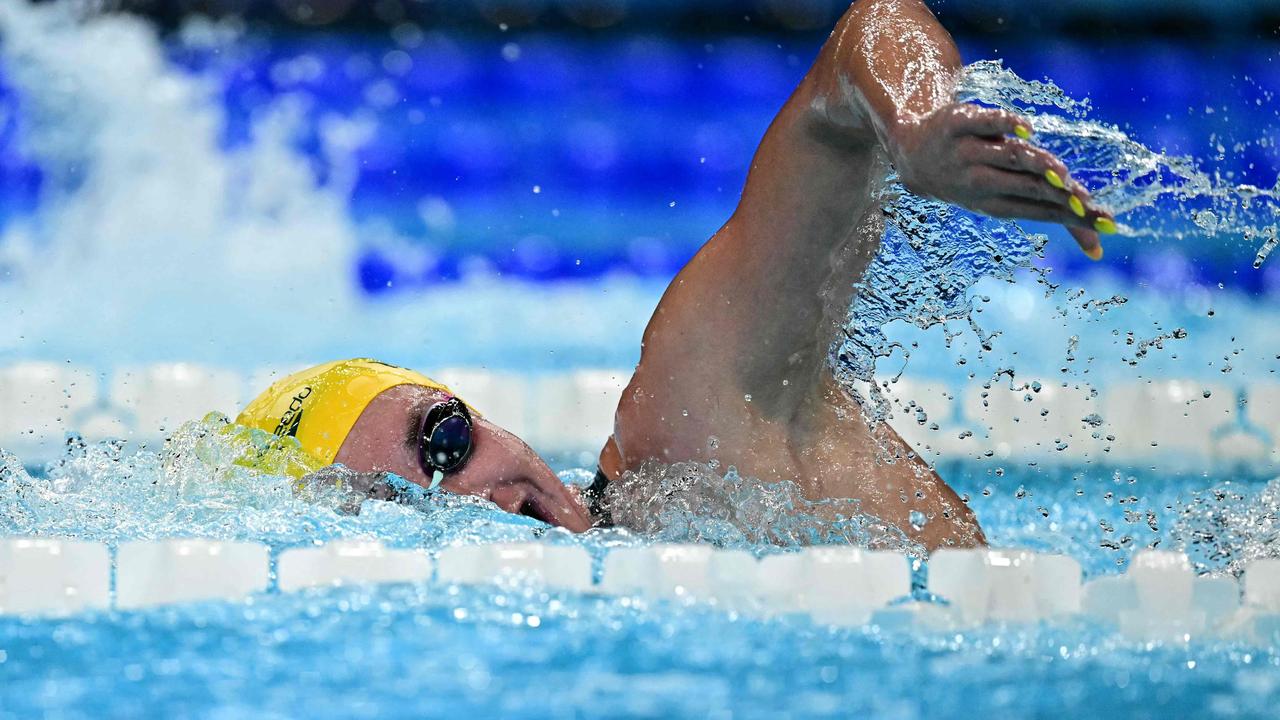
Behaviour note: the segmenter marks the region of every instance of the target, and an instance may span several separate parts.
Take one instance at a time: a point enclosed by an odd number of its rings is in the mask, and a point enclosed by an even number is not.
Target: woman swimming
[[[1102,258],[1099,235],[1116,231],[1112,217],[1096,206],[1056,157],[1029,144],[1030,124],[1014,114],[953,101],[962,65],[953,41],[921,0],[858,0],[842,18],[811,69],[776,117],[756,152],[738,208],[670,284],[646,329],[640,362],[617,409],[614,432],[601,453],[595,496],[648,463],[715,460],[761,482],[795,481],[810,499],[848,498],[927,548],[980,545],[984,537],[970,509],[887,424],[867,424],[859,405],[835,382],[828,352],[850,307],[855,285],[878,248],[884,229],[878,199],[891,165],[909,190],[994,216],[1051,221],[1066,226],[1089,258]],[[573,530],[588,528],[593,519],[526,445],[497,427],[478,419],[469,456],[435,479],[424,421],[451,396],[429,381],[396,385],[368,398],[332,458],[358,471],[391,471],[417,483],[487,497],[510,512],[523,512]],[[919,512],[927,522],[909,522]]]

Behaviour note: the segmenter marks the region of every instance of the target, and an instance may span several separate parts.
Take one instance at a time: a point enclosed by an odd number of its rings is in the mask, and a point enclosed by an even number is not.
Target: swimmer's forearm
[[[897,129],[952,102],[962,63],[953,40],[922,0],[860,0],[852,5],[835,29],[811,72],[815,108],[836,126],[892,149]]]

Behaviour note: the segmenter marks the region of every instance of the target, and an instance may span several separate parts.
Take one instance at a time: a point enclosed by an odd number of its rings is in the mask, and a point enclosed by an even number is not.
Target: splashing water
[[[1059,290],[1034,263],[1042,259],[1046,236],[1025,232],[1018,223],[983,217],[942,202],[912,195],[891,174],[882,195],[885,230],[881,249],[858,284],[843,334],[832,346],[832,364],[845,387],[858,398],[863,383],[871,383],[870,407],[874,418],[885,418],[889,407],[875,384],[878,361],[909,351],[886,334],[897,321],[925,330],[943,324],[948,344],[967,327],[976,336],[979,352],[990,351],[998,332],[986,332],[973,317],[982,298],[975,293],[980,280],[1013,283],[1020,272],[1029,271],[1051,296]],[[1036,132],[1032,141],[1059,156],[1099,203],[1118,216],[1126,235],[1176,240],[1213,235],[1263,241],[1254,267],[1260,266],[1275,244],[1275,227],[1280,221],[1280,177],[1273,189],[1231,184],[1198,168],[1194,158],[1170,156],[1144,147],[1117,128],[1088,119],[1090,103],[1072,98],[1051,82],[1025,81],[996,61],[981,61],[967,67],[958,99],[1003,108],[1029,117]],[[1122,295],[1104,301],[1086,300],[1081,290],[1061,299],[1061,314],[1073,310],[1094,317],[1127,301]],[[1183,339],[1185,330],[1167,332],[1162,339]]]
[[[562,365],[561,357],[576,355],[603,367],[633,365],[645,316],[661,289],[656,282],[615,277],[601,286],[502,283],[480,270],[456,285],[380,303],[361,298],[351,267],[360,246],[385,236],[354,221],[349,201],[359,151],[376,126],[364,113],[326,113],[315,120],[325,168],[321,174],[296,144],[310,106],[305,95],[280,95],[255,113],[248,138],[229,148],[224,140],[229,122],[213,81],[170,65],[158,34],[146,21],[126,14],[82,14],[78,2],[0,1],[0,62],[19,99],[20,111],[1,120],[16,125],[18,150],[38,163],[44,180],[36,213],[8,218],[0,230],[0,306],[17,309],[0,322],[0,357],[83,362],[108,371],[106,364],[198,359],[251,371],[266,365],[291,366],[342,356],[374,356],[411,366],[505,365]],[[192,42],[233,44],[235,32],[197,24],[182,34]],[[424,342],[429,338],[468,337],[468,343]],[[511,334],[512,326],[539,328],[541,333]]]
[[[71,440],[67,455],[38,477],[30,475],[15,456],[0,451],[0,534],[77,537],[114,544],[122,540],[190,536],[264,542],[277,547],[301,545],[346,538],[375,538],[394,546],[423,547],[477,540],[529,541],[545,532],[546,526],[530,519],[500,512],[490,504],[474,498],[443,493],[420,493],[403,503],[356,499],[339,466],[320,488],[297,491],[287,469],[315,470],[317,465],[293,442],[229,423],[225,417],[213,412],[203,420],[188,422],[178,429],[158,452],[143,450],[124,455],[121,443],[84,444]]]
[[[242,336],[275,334],[258,307],[293,307],[300,325],[318,322],[334,307],[351,307],[355,290],[348,277],[354,231],[340,197],[346,188],[319,185],[304,157],[290,148],[300,108],[282,102],[260,120],[253,140],[240,150],[225,151],[220,144],[226,119],[209,86],[169,65],[153,29],[131,17],[106,15],[83,20],[68,3],[38,7],[9,1],[0,6],[3,60],[22,98],[24,148],[45,170],[39,214],[11,224],[0,238],[0,264],[7,265],[14,281],[0,289],[27,310],[0,330],[0,350],[21,347],[23,338],[58,336],[50,329],[74,327],[84,334],[79,342],[109,346],[154,342],[159,335],[192,345],[220,332]],[[188,297],[219,308],[201,323],[185,313]],[[331,133],[333,157],[351,156],[339,141],[354,134]],[[314,302],[296,302],[304,289]]]
[[[1195,158],[1169,155],[1149,149],[1114,126],[1088,119],[1090,103],[1073,99],[1051,82],[1028,82],[1002,67],[999,61],[983,61],[968,67],[959,98],[1007,109],[1030,117],[1035,131],[1034,142],[1060,157],[1078,180],[1090,189],[1095,200],[1120,218],[1125,235],[1173,240],[1197,239],[1215,235],[1242,238],[1246,243],[1272,236],[1280,214],[1280,176],[1271,189],[1233,183],[1217,174],[1202,170]]]
[[[708,542],[729,547],[769,544],[786,547],[828,543],[849,544],[903,551],[923,556],[923,548],[908,539],[901,530],[860,511],[857,500],[810,500],[794,482],[767,483],[741,476],[733,467],[723,470],[713,463],[684,462],[671,464],[650,461],[606,488],[604,506],[617,524],[658,540],[682,542]]]
[[[1179,514],[1171,534],[1174,544],[1188,553],[1198,568],[1241,575],[1250,561],[1276,556],[1280,543],[1280,478],[1260,488],[1228,483],[1191,495],[1180,503]]]

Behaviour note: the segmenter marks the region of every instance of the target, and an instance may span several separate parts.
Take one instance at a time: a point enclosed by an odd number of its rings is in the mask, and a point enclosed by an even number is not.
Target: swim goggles
[[[473,422],[469,411],[464,403],[456,397],[435,405],[425,414],[420,432],[420,460],[425,471],[432,475],[431,489],[437,488],[443,480],[446,474],[460,469],[465,463],[473,447]]]

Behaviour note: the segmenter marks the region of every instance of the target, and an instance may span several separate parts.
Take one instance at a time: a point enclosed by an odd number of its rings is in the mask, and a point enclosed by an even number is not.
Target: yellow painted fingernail
[[[1060,175],[1054,170],[1050,169],[1045,171],[1045,176],[1050,185],[1057,189],[1065,189],[1065,185]]]
[[[1019,139],[1028,140],[1032,137],[1032,132],[1030,128],[1020,124],[1015,126],[1014,133]]]
[[[1094,226],[1097,232],[1108,235],[1117,233],[1117,227],[1113,220],[1102,217],[1095,219]]]
[[[1094,261],[1100,261],[1103,256],[1103,249],[1101,245],[1098,246],[1090,250],[1085,251],[1086,255]]]
[[[1082,202],[1077,196],[1073,195],[1069,199],[1069,204],[1072,210],[1077,216],[1082,218],[1086,216],[1086,211]]]

